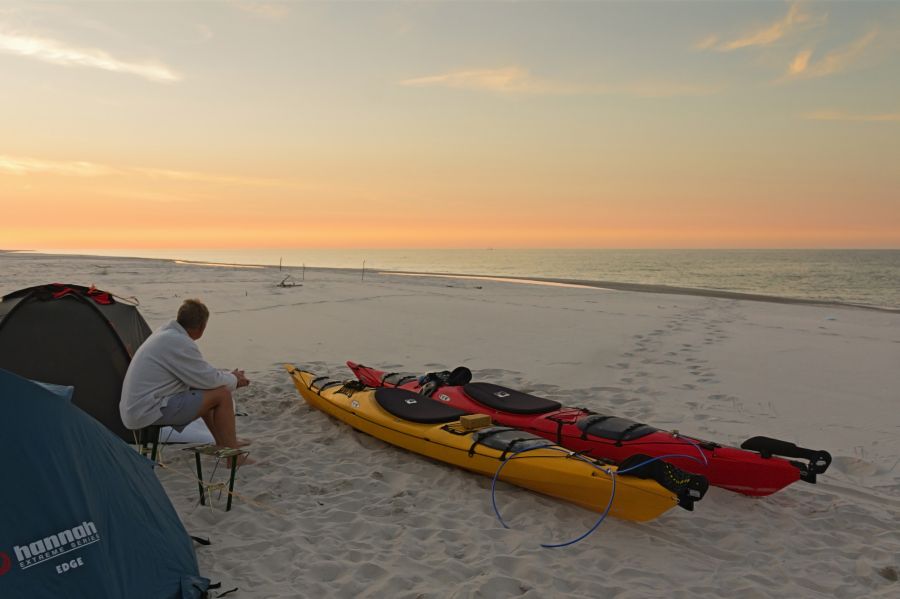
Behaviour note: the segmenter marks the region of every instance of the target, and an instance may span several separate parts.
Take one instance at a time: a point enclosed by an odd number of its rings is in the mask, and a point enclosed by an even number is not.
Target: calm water
[[[574,279],[663,285],[770,295],[793,298],[843,302],[900,309],[900,250],[417,250],[308,250],[304,249],[230,250],[192,250],[78,250],[78,254],[106,255],[180,259],[226,263],[297,266],[340,268],[361,268],[364,260],[367,269],[380,270]],[[76,253],[46,249],[48,253]]]

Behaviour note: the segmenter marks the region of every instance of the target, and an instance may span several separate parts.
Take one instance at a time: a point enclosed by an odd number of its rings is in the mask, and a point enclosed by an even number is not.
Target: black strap
[[[207,538],[197,537],[199,536],[190,535],[190,538],[194,541],[201,545],[207,546],[211,545],[211,541]]]
[[[342,387],[337,392],[337,393],[346,395],[348,397],[352,397],[353,394],[359,391],[362,391],[366,389],[366,385],[360,381],[356,380],[348,380],[344,382]]]
[[[474,457],[475,449],[484,439],[497,434],[515,429],[508,427],[497,427],[496,429],[483,432],[480,432],[477,436],[473,435],[474,441],[468,452],[469,457]]]
[[[192,582],[192,586],[201,594],[199,596],[203,599],[209,599],[212,595],[210,591],[212,589],[216,589],[221,587],[221,583],[211,583],[204,588],[196,582]]]
[[[636,422],[622,430],[616,440],[615,445],[621,447],[623,442],[629,433],[645,425],[645,424]]]
[[[326,376],[320,376],[322,377],[317,377],[311,380],[308,386],[308,389],[312,390],[312,388],[318,381],[327,380],[330,378]]]
[[[599,415],[595,416],[589,416],[586,418],[590,421],[586,423],[582,431],[581,440],[588,440],[588,429],[593,425],[604,421],[613,417],[608,415]]]
[[[389,373],[385,373],[382,377],[380,382],[380,386],[385,386],[385,383],[387,379],[388,378],[395,375],[400,374],[395,372],[391,372]]]
[[[528,438],[519,438],[511,440],[503,451],[500,457],[500,461],[505,461],[507,453],[512,449],[514,445],[523,441],[534,440],[534,437]]]
[[[326,389],[337,385],[343,385],[343,383],[339,381],[329,381],[322,385],[318,388],[318,392],[320,393]],[[324,377],[322,378],[326,378],[328,377]]]
[[[424,375],[424,381],[429,382],[434,382],[442,386],[446,386],[450,375],[449,371],[442,371],[438,372],[429,372]]]
[[[216,597],[220,598],[239,590],[237,586],[235,588],[219,593]]]
[[[437,391],[439,387],[439,382],[432,380],[430,380],[423,385],[419,390],[419,394],[426,397],[430,397]]]

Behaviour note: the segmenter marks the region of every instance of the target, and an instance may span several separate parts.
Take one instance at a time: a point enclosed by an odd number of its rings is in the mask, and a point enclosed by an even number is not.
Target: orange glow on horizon
[[[900,248],[899,112],[898,48],[890,34],[900,20],[896,7],[870,2],[836,11],[792,1],[787,5],[749,2],[742,11],[708,11],[704,7],[603,3],[493,3],[489,11],[457,3],[367,3],[368,27],[359,27],[360,10],[347,3],[289,3],[262,18],[231,3],[141,3],[126,10],[107,3],[67,3],[52,10],[26,3],[0,14],[1,111],[5,116],[0,154],[0,248],[116,249],[365,248]],[[473,37],[460,46],[461,30]]]
[[[537,226],[504,231],[485,225],[460,230],[422,227],[416,222],[393,222],[388,225],[373,226],[362,221],[352,222],[282,223],[265,228],[254,227],[237,230],[222,226],[146,228],[140,230],[112,229],[99,226],[74,230],[63,227],[8,230],[0,229],[0,249],[35,249],[48,248],[64,250],[95,249],[391,249],[541,248],[606,249],[667,249],[812,248],[867,248],[880,249],[894,247],[900,231],[840,230],[780,230],[747,229],[737,230],[692,228],[673,231],[665,229],[605,229],[582,227],[549,228]],[[530,239],[531,243],[523,244],[522,238]]]

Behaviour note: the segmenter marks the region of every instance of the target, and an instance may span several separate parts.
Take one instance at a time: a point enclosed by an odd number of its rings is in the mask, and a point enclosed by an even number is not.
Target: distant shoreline
[[[552,286],[579,287],[620,291],[692,296],[797,305],[857,309],[896,314],[900,314],[900,308],[895,308],[845,302],[788,297],[710,289],[673,286],[669,285],[545,277],[529,277],[510,275],[485,275],[477,274],[391,270],[372,268],[371,273],[386,275],[463,279],[508,282],[518,284],[538,284]],[[285,266],[266,264],[244,264],[194,261],[182,259],[82,254],[53,254],[30,250],[0,250],[0,254],[20,254],[38,256],[119,260],[135,260],[159,262],[196,266],[293,270],[327,271],[354,272],[362,269],[345,267]]]
[[[393,271],[378,270],[380,274],[482,280],[544,284],[558,286],[592,288],[636,292],[695,296],[715,298],[754,301],[784,304],[790,304],[861,309],[900,314],[900,309],[843,302],[774,296],[717,290],[671,286],[667,285],[557,278],[531,277],[475,275],[458,273],[436,273]]]

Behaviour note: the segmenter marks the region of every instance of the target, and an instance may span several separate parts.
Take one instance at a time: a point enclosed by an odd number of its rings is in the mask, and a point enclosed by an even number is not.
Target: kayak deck
[[[620,462],[636,454],[664,457],[666,461],[685,471],[705,476],[711,484],[731,491],[754,496],[769,495],[799,480],[815,483],[816,475],[824,472],[831,460],[828,452],[807,450],[788,443],[762,437],[750,438],[741,449],[686,436],[617,417],[596,414],[583,408],[564,407],[560,403],[487,383],[441,385],[442,381],[432,379],[426,382],[415,376],[387,373],[352,362],[346,362],[359,380],[370,386],[394,386],[421,393],[424,384],[429,386],[430,396],[446,404],[467,412],[488,414],[495,422],[525,430],[544,437],[568,449],[596,458]],[[779,452],[808,459],[807,463],[777,457]]]
[[[615,475],[615,489],[610,514],[626,520],[645,521],[653,519],[679,504],[679,497],[653,480],[618,474],[616,467],[592,460],[541,439],[541,445],[518,453],[492,448],[477,440],[478,432],[459,431],[458,418],[448,422],[416,422],[399,417],[389,412],[379,403],[376,390],[355,388],[339,382],[325,382],[313,374],[285,364],[298,391],[307,403],[362,432],[413,452],[487,476],[493,476],[502,465],[500,480],[543,494],[565,500],[593,511],[603,512],[609,503]],[[447,407],[427,398],[410,393],[410,405],[427,402],[436,403],[438,408]]]

